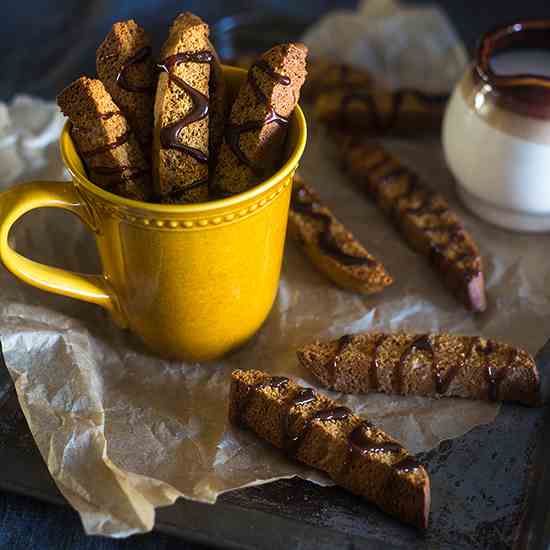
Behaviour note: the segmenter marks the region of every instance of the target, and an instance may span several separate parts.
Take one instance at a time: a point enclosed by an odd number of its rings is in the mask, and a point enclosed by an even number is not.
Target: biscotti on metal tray
[[[60,108],[72,123],[71,135],[92,180],[102,188],[122,196],[138,200],[147,200],[151,192],[150,167],[133,132],[124,115],[99,80],[81,77],[66,88],[58,96],[57,101]]]
[[[393,279],[386,271],[383,265],[369,253],[361,243],[336,218],[311,187],[304,182],[297,174],[294,178],[288,225],[289,235],[293,238],[318,270],[340,287],[364,294],[371,294],[379,292],[392,283]]]
[[[276,447],[284,450],[290,457],[325,472],[339,485],[375,504],[382,510],[402,521],[423,529],[428,525],[430,506],[430,481],[427,473],[421,464],[396,441],[385,433],[327,397],[308,388],[302,387],[285,377],[274,377],[257,370],[233,371],[230,392],[229,417],[233,423],[250,429]]]
[[[306,368],[327,388],[347,393],[366,393],[378,391],[390,394],[417,395],[436,397],[461,397],[492,401],[514,401],[529,405],[536,405],[540,403],[539,373],[532,357],[524,350],[492,340],[476,337],[445,334],[389,334],[373,332],[342,336],[338,340],[312,343],[301,348],[297,353],[300,363]]]
[[[374,200],[377,205],[393,222],[403,237],[411,247],[428,258],[447,286],[471,311],[482,312],[487,307],[482,262],[478,247],[444,197],[424,184],[415,173],[377,143],[354,138],[344,139],[339,136],[343,166],[354,185]]]
[[[156,72],[152,56],[150,38],[143,28],[138,25],[134,20],[116,22],[98,49],[96,55],[96,67],[99,78],[134,130],[137,138],[142,147],[144,154],[149,158],[151,148],[153,124],[153,102],[157,79]]]
[[[282,159],[284,141],[287,133],[288,119],[298,102],[301,88],[306,76],[306,61],[307,49],[304,45],[291,43],[276,46],[265,53],[253,63],[248,72],[248,76],[242,85],[232,106],[229,119],[226,125],[215,174],[215,182],[220,195],[230,195],[244,191],[273,173]]]

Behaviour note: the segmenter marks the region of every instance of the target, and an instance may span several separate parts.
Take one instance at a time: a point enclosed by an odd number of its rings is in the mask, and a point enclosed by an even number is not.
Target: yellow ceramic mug
[[[302,112],[298,106],[290,120],[287,161],[274,175],[259,185],[243,193],[226,199],[191,205],[158,205],[126,199],[103,190],[89,181],[71,138],[68,126],[64,128],[60,141],[63,160],[72,175],[72,182],[36,182],[20,184],[0,195],[0,259],[8,270],[24,281],[41,289],[94,303],[107,309],[119,326],[131,329],[154,351],[165,357],[199,361],[215,359],[243,343],[257,331],[270,311],[277,291],[283,252],[292,179],[306,143],[306,123]],[[8,237],[11,226],[28,211],[44,207],[56,207],[72,211],[94,232],[102,263],[103,275],[86,275],[43,265],[22,256],[10,247]],[[245,75],[243,70],[225,67],[224,71],[229,90],[234,92]]]

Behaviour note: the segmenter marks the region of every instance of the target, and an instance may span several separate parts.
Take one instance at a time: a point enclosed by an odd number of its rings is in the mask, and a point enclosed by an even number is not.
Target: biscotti
[[[107,90],[126,117],[138,140],[142,147],[144,153],[148,158],[151,153],[153,122],[153,104],[156,85],[156,73],[151,54],[151,48],[150,39],[144,29],[133,20],[116,22],[96,52],[96,66],[98,75]]]
[[[413,90],[390,91],[379,88],[371,88],[366,90],[356,89],[327,92],[319,95],[315,103],[314,111],[317,118],[321,121],[332,126],[344,127],[348,130],[356,130],[369,133],[369,135],[394,134],[405,135],[433,131],[440,128],[445,106],[448,97],[428,94]]]
[[[308,61],[307,68],[308,74],[302,90],[302,96],[305,101],[311,102],[315,100],[322,94],[337,90],[341,91],[366,90],[370,89],[374,84],[372,76],[367,70],[345,63],[338,62],[325,58],[315,58]]]
[[[252,429],[255,433],[275,446],[286,451],[289,456],[325,472],[339,485],[377,505],[380,509],[404,522],[423,528],[428,526],[430,503],[430,484],[427,472],[400,444],[383,432],[327,397],[308,388],[301,387],[285,377],[274,377],[257,370],[237,370],[232,373],[229,413],[230,419],[235,424]]]
[[[100,187],[119,195],[137,200],[147,200],[151,191],[150,167],[144,156],[135,136],[126,119],[103,85],[99,80],[81,77],[66,88],[58,95],[57,102],[62,111],[69,119],[72,125],[71,134],[80,155],[85,164],[90,180]]]
[[[441,276],[447,287],[471,310],[482,313],[486,307],[486,298],[481,256],[477,246],[443,196],[423,184],[415,173],[406,167],[394,156],[389,153],[379,144],[354,138],[345,140],[339,135],[343,167],[348,173],[354,185],[366,193],[393,222],[411,247],[427,257]]]
[[[295,240],[317,269],[340,287],[364,294],[372,294],[382,290],[394,281],[381,263],[373,257],[335,217],[326,205],[321,202],[317,194],[297,174],[294,179],[288,224],[289,235]]]
[[[297,104],[306,73],[305,67],[307,50],[303,44],[282,44],[274,47],[254,62],[248,72],[248,77],[239,90],[231,111],[226,127],[217,165],[215,178],[217,190],[220,196],[230,195],[244,191],[273,173],[282,159],[284,141],[287,133],[288,119]]]
[[[443,334],[387,334],[375,332],[344,336],[337,340],[306,345],[297,352],[300,363],[305,367],[326,387],[345,393],[365,393],[376,391],[394,394],[429,396],[433,397],[452,396],[492,401],[514,401],[529,405],[536,405],[540,403],[539,375],[535,362],[527,352],[503,343],[478,337]]]
[[[202,202],[208,199],[208,188],[212,158],[221,138],[224,103],[224,87],[216,54],[209,40],[209,28],[201,19],[189,13],[183,13],[176,18],[170,29],[168,38],[162,49],[160,63],[161,71],[158,81],[154,110],[153,174],[155,190],[161,201],[170,202],[176,196],[180,202]]]
[[[307,102],[312,102],[321,94],[332,91],[357,90],[364,90],[369,88],[374,85],[374,81],[371,75],[367,70],[345,63],[338,62],[327,58],[319,57],[313,59],[309,58],[306,65],[307,75],[300,94],[301,98]],[[226,64],[242,68],[249,70],[255,60],[251,55],[243,55],[238,57],[224,61]]]

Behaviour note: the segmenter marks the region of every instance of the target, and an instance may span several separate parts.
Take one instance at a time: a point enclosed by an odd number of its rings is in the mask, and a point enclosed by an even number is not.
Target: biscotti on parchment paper
[[[299,176],[295,174],[288,223],[288,232],[318,270],[340,287],[364,294],[371,294],[379,292],[392,283],[393,279],[378,260],[374,258],[341,222],[337,220],[326,204],[322,203],[316,192]]]
[[[355,90],[366,90],[371,88],[374,84],[374,80],[370,72],[363,68],[321,57],[317,57],[309,60],[307,66],[307,77],[303,87],[302,96],[305,101],[315,101],[320,95],[336,91],[347,92],[351,92]]]
[[[402,521],[424,529],[428,524],[430,505],[430,484],[427,472],[400,444],[385,433],[325,396],[298,385],[284,377],[274,377],[257,370],[237,370],[232,373],[229,413],[230,420],[237,425],[248,428],[275,446],[286,451],[289,456],[325,472],[339,485],[377,505],[380,509]]]
[[[414,90],[407,89],[392,91],[377,87],[366,89],[336,90],[326,92],[319,95],[316,100],[314,110],[316,117],[321,121],[331,126],[337,126],[373,135],[395,134],[402,135],[419,134],[437,130],[440,128],[448,96],[433,95]]]
[[[315,342],[299,349],[297,353],[300,363],[328,388],[347,393],[365,393],[377,391],[393,394],[429,396],[433,397],[452,396],[492,401],[514,401],[529,405],[540,404],[540,385],[538,369],[532,357],[524,350],[502,343],[478,337],[443,334],[388,334],[373,332],[342,336],[337,340],[325,342]]]
[[[413,249],[427,257],[452,293],[469,309],[480,313],[486,309],[486,295],[481,256],[477,245],[443,196],[427,187],[415,173],[377,143],[352,137],[337,135],[340,143],[343,168],[348,173],[353,184],[373,200],[382,211],[395,225],[405,240]]]

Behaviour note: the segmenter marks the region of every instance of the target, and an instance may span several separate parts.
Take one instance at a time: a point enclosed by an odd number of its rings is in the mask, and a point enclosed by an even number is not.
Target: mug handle
[[[96,304],[108,310],[119,325],[126,325],[116,298],[105,277],[101,275],[91,275],[74,272],[42,264],[24,257],[10,247],[8,239],[11,228],[19,218],[32,210],[47,207],[59,208],[73,212],[90,230],[95,231],[89,216],[87,207],[72,184],[65,182],[27,182],[16,186],[0,194],[0,260],[11,273],[26,283],[46,291]]]

